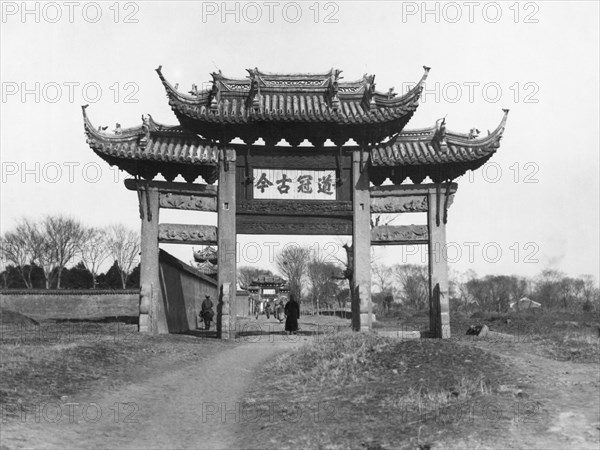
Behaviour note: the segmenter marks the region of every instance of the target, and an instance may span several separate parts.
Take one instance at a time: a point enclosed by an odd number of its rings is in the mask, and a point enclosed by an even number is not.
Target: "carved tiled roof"
[[[204,248],[206,249],[195,251],[193,255],[196,262],[201,263],[208,261],[212,264],[216,264],[218,260],[216,248],[210,247]]]
[[[131,159],[153,160],[168,162],[184,162],[190,164],[218,164],[218,148],[208,141],[201,140],[195,134],[187,132],[180,126],[167,126],[156,123],[151,116],[143,117],[143,125],[136,127],[122,129],[118,126],[111,132],[102,131],[92,126],[86,113],[87,105],[83,107],[84,123],[88,143],[95,152],[117,157]]]
[[[217,274],[218,266],[209,262],[210,261],[205,261],[205,262],[197,264],[197,270],[206,275],[213,275]]]
[[[107,127],[94,127],[91,123],[86,112],[87,105],[82,106],[85,132],[89,146],[102,158],[111,164],[115,164],[133,175],[140,175],[151,180],[159,171],[170,181],[180,173],[189,181],[201,175],[211,183],[210,179],[217,176],[215,171],[219,158],[219,149],[214,143],[201,139],[196,135],[187,131],[180,126],[165,126],[154,121],[151,116],[142,117],[143,124],[137,127],[121,128],[118,123],[112,131],[105,131]],[[160,163],[160,170],[155,170],[158,165],[150,163]]]
[[[473,129],[469,134],[458,133],[446,131],[444,119],[439,120],[434,127],[422,129],[405,130],[387,142],[376,146],[370,150],[371,166],[375,168],[399,168],[398,177],[394,182],[399,184],[403,175],[411,177],[414,182],[420,182],[425,176],[429,176],[437,182],[447,179],[453,179],[469,170],[473,170],[484,164],[499,148],[509,111],[505,108],[503,117],[497,128],[486,136],[478,137],[478,130]],[[374,170],[374,183],[379,185],[377,171]]]
[[[250,285],[253,286],[270,285],[274,285],[281,286],[287,283],[284,279],[276,275],[272,276],[261,275],[251,281]]]
[[[509,110],[504,110],[504,115],[499,126],[487,136],[479,138],[476,134],[462,134],[446,131],[443,118],[434,127],[416,130],[405,130],[389,141],[376,147],[371,150],[371,162],[373,166],[425,165],[453,163],[473,162],[489,156],[495,152],[499,147]]]
[[[300,142],[304,139],[324,141],[327,137],[338,138],[342,134],[344,138],[379,140],[400,131],[416,110],[424,82],[429,71],[427,66],[420,81],[406,94],[398,96],[390,89],[386,94],[375,90],[374,75],[364,75],[359,81],[343,82],[339,69],[320,74],[271,74],[255,69],[248,69],[249,76],[244,79],[225,78],[221,73],[213,73],[211,88],[198,90],[195,84],[188,94],[180,92],[165,79],[160,66],[157,71],[166,90],[170,105],[182,124],[205,136],[227,142],[237,136],[252,144],[258,137],[269,138],[268,134],[277,130],[266,128],[257,131],[256,124],[287,124],[286,133],[276,134],[275,139],[287,138]],[[313,126],[318,123],[328,124],[330,136],[326,136]],[[291,124],[312,124],[311,129],[290,127]],[[237,126],[236,133],[225,130],[217,126]],[[249,129],[244,125],[254,125],[253,130]],[[347,126],[354,126],[356,130],[349,130]],[[332,129],[331,124],[341,128]]]

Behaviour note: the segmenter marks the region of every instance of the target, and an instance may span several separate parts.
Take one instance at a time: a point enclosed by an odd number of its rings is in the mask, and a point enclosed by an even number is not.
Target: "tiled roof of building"
[[[504,116],[496,129],[484,137],[478,137],[478,130],[474,129],[468,134],[463,134],[445,131],[445,120],[439,120],[435,126],[426,129],[412,130],[405,130],[387,142],[376,146],[370,150],[371,162],[370,180],[377,186],[383,183],[386,178],[390,178],[394,184],[401,184],[406,178],[410,178],[413,183],[422,183],[427,176],[435,183],[454,179],[470,170],[475,170],[487,162],[499,147],[509,111],[504,109]]]
[[[270,285],[277,285],[281,286],[286,284],[286,280],[278,276],[270,276],[262,275],[253,279],[250,284],[251,286]]]
[[[193,255],[196,262],[202,263],[208,261],[213,264],[217,264],[218,259],[217,256],[217,250],[212,247],[207,247],[206,249],[194,251]]]
[[[445,120],[441,119],[436,125],[430,128],[415,130],[405,130],[389,141],[376,147],[371,150],[371,162],[373,166],[410,166],[473,162],[488,158],[499,148],[500,142],[507,120],[508,110],[504,110],[504,115],[501,122],[495,130],[484,137],[478,137],[478,133],[474,129],[470,135],[445,131]]]
[[[223,139],[227,142],[237,136],[223,136],[217,125],[239,125],[239,130],[246,130],[245,125],[286,123],[289,129],[285,134],[277,135],[277,139],[290,136],[294,139],[324,139],[321,130],[289,128],[290,124],[309,124],[322,123],[343,127],[329,130],[332,138],[342,133],[344,138],[362,135],[380,139],[400,131],[416,110],[420,96],[429,68],[424,66],[425,71],[421,79],[413,88],[403,95],[396,95],[392,88],[386,94],[375,89],[375,76],[365,74],[362,79],[350,82],[342,82],[339,69],[320,74],[271,74],[255,69],[248,69],[249,77],[242,79],[227,78],[220,73],[214,73],[210,88],[198,90],[195,84],[189,93],[183,93],[165,79],[160,66],[157,71],[166,90],[170,105],[181,123],[206,137]],[[254,129],[238,135],[249,144],[268,133],[266,128],[258,131]],[[363,128],[352,135],[345,127],[351,125]]]
[[[114,132],[101,131],[93,127],[89,120],[84,106],[83,111],[87,142],[96,153],[111,164],[115,164],[132,174],[151,179],[159,172],[170,182],[179,172],[190,183],[201,174],[209,184],[217,179],[217,166],[221,145],[213,143],[183,129],[179,126],[166,126],[155,123],[149,115],[139,127],[120,129],[119,125]],[[389,176],[397,184],[407,177],[419,184],[427,175],[436,182],[455,178],[484,164],[498,150],[507,119],[508,110],[504,110],[504,115],[497,128],[486,136],[479,138],[477,129],[468,134],[446,131],[445,120],[440,120],[431,128],[405,130],[384,143],[373,146],[370,151],[371,179],[378,186]],[[396,169],[394,176],[389,175],[385,170]]]
[[[110,164],[116,164],[133,175],[140,175],[151,180],[159,171],[169,182],[180,174],[190,183],[200,175],[209,183],[215,182],[217,175],[216,167],[219,159],[219,149],[214,143],[201,139],[196,135],[187,131],[180,126],[167,126],[159,124],[153,120],[151,116],[146,117],[142,116],[142,125],[129,128],[123,128],[117,123],[114,130],[107,132],[107,127],[94,127],[87,117],[86,105],[82,107],[85,133],[87,138],[87,142],[94,152]],[[156,169],[157,165],[139,164],[139,162],[160,163],[160,170]]]
[[[206,275],[216,275],[217,273],[218,266],[209,262],[210,261],[205,261],[205,262],[197,264],[197,270]]]

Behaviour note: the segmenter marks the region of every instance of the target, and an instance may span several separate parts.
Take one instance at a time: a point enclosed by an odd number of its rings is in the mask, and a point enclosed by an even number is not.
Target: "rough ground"
[[[584,363],[580,364],[553,360],[533,354],[532,344],[526,344],[494,340],[480,342],[474,341],[465,345],[477,345],[506,359],[506,363],[513,367],[515,371],[521,374],[520,387],[524,389],[529,406],[523,413],[521,420],[512,422],[509,434],[502,440],[486,444],[493,448],[577,449],[598,449],[600,445],[600,369],[598,364]]]
[[[64,400],[61,419],[51,423],[55,413],[51,408],[44,412],[46,420],[36,420],[34,415],[23,422],[15,420],[2,424],[1,437],[2,448],[175,448],[228,449],[240,442],[240,411],[235,408],[240,404],[256,370],[270,357],[279,352],[290,350],[311,338],[290,339],[273,336],[253,336],[216,349],[213,354],[181,367],[175,367],[171,358],[165,357],[165,364],[156,367],[152,375],[145,374],[139,381],[126,384],[114,391],[92,390]],[[530,354],[526,346],[500,342],[471,341],[463,345],[475,345],[502,356],[522,377],[519,387],[530,402],[539,402],[539,410],[524,411],[525,416],[531,413],[532,423],[514,422],[505,437],[488,442],[474,441],[466,435],[463,440],[442,442],[444,448],[482,448],[597,449],[600,441],[600,382],[597,364],[577,364],[555,361]],[[79,403],[74,408],[71,420],[68,403]],[[87,420],[84,420],[83,408],[87,406]],[[95,422],[98,410],[103,415]]]

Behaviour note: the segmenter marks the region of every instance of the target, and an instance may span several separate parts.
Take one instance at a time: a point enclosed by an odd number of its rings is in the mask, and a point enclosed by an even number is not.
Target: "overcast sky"
[[[376,74],[377,89],[403,91],[421,77],[424,64],[432,67],[422,102],[407,128],[426,127],[445,115],[448,129],[463,132],[477,126],[484,134],[498,126],[504,107],[511,110],[500,149],[487,166],[458,180],[459,189],[449,213],[448,236],[451,266],[458,270],[474,269],[479,275],[497,273],[533,276],[545,268],[559,269],[573,276],[588,273],[599,276],[599,67],[598,2],[430,2],[387,2],[277,2],[227,3],[228,13],[223,15],[222,2],[151,2],[105,3],[83,2],[29,3],[25,12],[21,2],[2,2],[1,45],[1,159],[2,163],[1,232],[8,230],[22,216],[36,218],[48,214],[68,214],[90,225],[102,226],[117,222],[139,229],[137,196],[122,186],[127,174],[111,169],[85,143],[80,105],[89,103],[88,112],[94,125],[139,126],[141,115],[149,113],[160,123],[177,124],[154,69],[161,64],[166,78],[184,90],[210,81],[210,72],[220,69],[226,76],[244,78],[248,67],[275,72],[325,72],[332,67],[342,69],[345,80],[360,79],[364,73]],[[331,237],[240,236],[240,265],[256,262],[269,268],[269,250],[293,241],[317,245],[328,254],[338,250],[344,239]],[[216,224],[216,214],[161,210],[161,222]],[[415,262],[408,254],[419,249],[388,247],[375,250],[378,263]],[[169,245],[164,247],[186,262],[191,259],[191,247]],[[399,223],[424,223],[424,214],[404,215]]]

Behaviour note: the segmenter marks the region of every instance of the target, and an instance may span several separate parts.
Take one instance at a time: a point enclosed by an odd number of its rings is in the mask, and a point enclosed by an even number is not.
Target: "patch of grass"
[[[493,403],[497,409],[508,414],[514,393],[503,390],[502,386],[515,384],[515,374],[510,372],[498,357],[473,347],[440,340],[420,340],[398,341],[368,333],[340,333],[322,341],[311,343],[277,358],[266,366],[249,392],[243,407],[261,411],[270,410],[271,414],[253,422],[243,423],[245,441],[239,445],[248,448],[411,448],[440,440],[440,432],[459,435],[468,429],[469,433],[477,432],[476,422],[482,418],[484,405]],[[498,419],[498,428],[511,422],[507,415]],[[490,423],[482,423],[488,434]]]
[[[156,361],[166,359],[169,365],[184,366],[227,344],[214,339],[199,339],[191,336],[177,335],[153,336],[138,334],[136,324],[116,322],[96,323],[49,321],[43,321],[37,325],[17,326],[7,323],[0,323],[0,409],[8,419],[17,415],[16,405],[25,410],[32,410],[38,405],[50,402],[61,401],[92,389],[106,390],[115,388],[122,384],[148,376],[148,368],[154,366]]]

